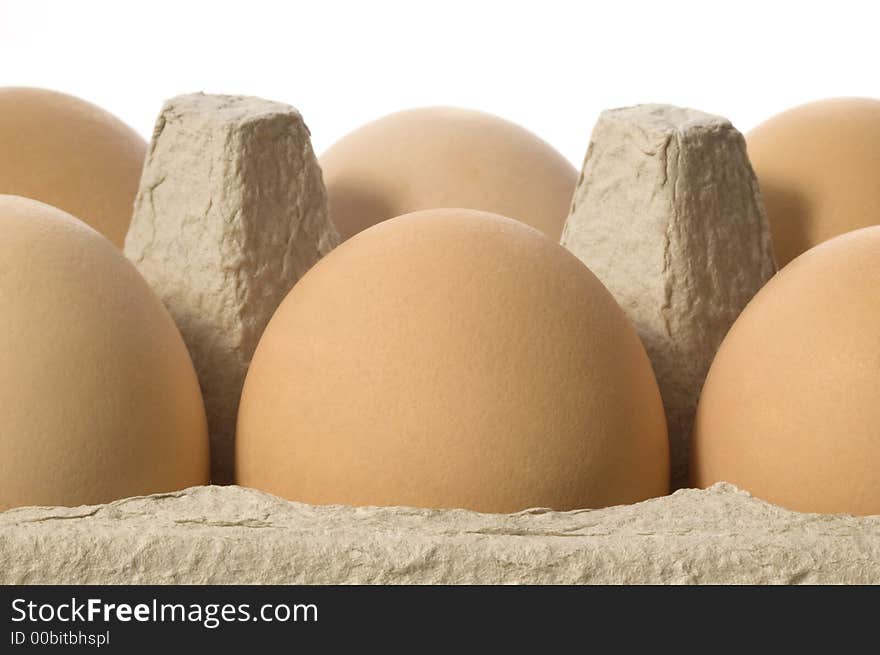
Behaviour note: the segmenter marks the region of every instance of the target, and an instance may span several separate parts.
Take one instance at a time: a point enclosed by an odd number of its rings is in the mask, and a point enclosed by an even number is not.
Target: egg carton
[[[764,502],[722,482],[706,490],[682,489],[671,495],[627,506],[562,512],[536,508],[512,514],[485,514],[464,510],[436,510],[393,507],[316,506],[288,501],[251,489],[233,486],[202,486],[181,491],[120,500],[101,506],[69,508],[19,508],[0,514],[0,584],[602,584],[748,584],[841,583],[880,584],[880,518],[796,513]]]
[[[306,270],[340,241],[328,216],[320,169],[313,155],[306,126],[295,108],[258,98],[191,94],[167,100],[156,123],[124,251],[163,300],[179,327],[192,356],[205,400],[211,439],[213,482],[232,482],[235,417],[246,371],[262,332],[283,297]],[[560,243],[584,261],[615,297],[637,329],[654,368],[668,420],[673,487],[686,485],[690,435],[700,389],[718,346],[745,305],[776,271],[765,213],[742,135],[726,119],[694,110],[662,105],[643,105],[603,112],[594,130]]]
[[[726,483],[703,490],[682,488],[670,495],[627,506],[560,512],[536,508],[512,514],[388,507],[313,506],[237,486],[205,486],[77,508],[20,507],[0,514],[0,583],[303,583],[880,583],[880,518],[797,513],[763,502]],[[294,109],[259,99],[195,94],[166,102],[151,145],[125,250],[169,308],[189,346],[205,395],[212,442],[214,481],[231,480],[234,417],[244,375],[260,334],[279,301],[301,274],[340,240],[327,217],[323,187],[304,124]],[[586,262],[617,299],[637,329],[654,367],[668,417],[673,487],[686,487],[690,437],[697,400],[714,353],[736,317],[776,270],[763,206],[741,134],[723,118],[661,104],[604,111],[594,131],[561,243]],[[279,159],[298,162],[294,171],[250,171],[276,187],[274,193],[248,193],[250,165],[273,147],[284,149]],[[296,200],[269,209],[260,204],[284,199],[285,189],[296,189]],[[289,126],[293,141],[277,141],[277,124]],[[225,210],[233,206],[242,212],[241,221],[227,222]],[[283,263],[276,272],[255,264],[266,261]],[[280,221],[261,221],[267,210]]]

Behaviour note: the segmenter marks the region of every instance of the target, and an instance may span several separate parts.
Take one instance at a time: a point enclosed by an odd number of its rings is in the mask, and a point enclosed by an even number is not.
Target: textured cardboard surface
[[[880,583],[880,518],[795,513],[758,500],[723,482],[707,490],[684,489],[666,497],[608,509],[555,512],[536,509],[513,514],[481,514],[468,511],[304,505],[240,487],[196,487],[179,492],[127,499],[96,507],[14,509],[0,515],[0,583],[493,583]]]
[[[725,118],[667,105],[642,105],[602,112],[594,130],[561,241],[603,281],[636,326],[653,365],[667,413],[673,488],[687,486],[690,436],[699,393],[717,348],[738,314],[775,271],[768,224],[742,135]]]
[[[237,408],[245,374],[257,343],[272,313],[295,282],[322,256],[338,243],[337,231],[329,222],[321,173],[312,150],[309,133],[299,113],[291,106],[251,97],[190,94],[167,100],[158,118],[146,160],[125,251],[164,302],[177,323],[192,356],[205,399],[211,440],[213,482],[232,482],[234,437]]]

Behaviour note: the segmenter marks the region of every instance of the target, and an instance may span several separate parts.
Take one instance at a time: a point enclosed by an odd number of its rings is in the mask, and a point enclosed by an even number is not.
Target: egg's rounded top
[[[813,246],[842,233],[880,223],[880,120],[880,100],[865,98],[834,98],[802,105],[776,115],[752,130],[747,136],[748,153],[758,178],[770,225],[777,261],[782,266]]]
[[[304,502],[464,508],[502,513],[537,506],[565,509],[633,502],[668,492],[668,447],[664,412],[651,366],[634,328],[605,287],[574,255],[536,230],[506,218],[470,209],[426,210],[385,221],[354,236],[317,263],[289,293],[266,328],[249,369],[240,406],[236,446],[238,483]]]
[[[736,484],[759,497],[798,511],[880,514],[880,476],[876,473],[880,455],[880,342],[878,335],[880,315],[880,227],[868,227],[836,237],[804,253],[783,269],[756,295],[732,327],[715,357],[703,389],[696,417],[691,470],[697,487],[723,480]]]
[[[60,208],[95,228],[119,247],[123,244],[131,217],[147,148],[145,140],[122,121],[95,105],[70,95],[43,89],[24,87],[0,87],[0,193],[29,197]]]
[[[489,211],[520,220],[538,229],[553,239],[558,240],[568,213],[578,174],[571,163],[544,141],[524,128],[489,113],[450,107],[425,107],[398,112],[368,123],[339,140],[320,157],[332,220],[344,239],[380,221],[419,210],[448,207],[458,207]]]
[[[121,497],[174,490],[209,481],[207,424],[199,385],[185,345],[170,315],[132,264],[107,239],[81,221],[56,208],[28,198],[0,194],[0,450],[0,510],[20,505],[73,505],[103,503]]]

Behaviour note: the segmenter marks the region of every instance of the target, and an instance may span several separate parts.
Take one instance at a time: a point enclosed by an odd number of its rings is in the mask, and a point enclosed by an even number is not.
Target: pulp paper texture
[[[168,100],[158,118],[143,173],[124,250],[164,302],[179,327],[193,359],[204,396],[211,438],[213,482],[232,482],[236,413],[246,371],[259,339],[274,310],[295,282],[322,256],[338,243],[338,234],[328,219],[324,186],[307,129],[299,113],[291,106],[249,97],[191,94]]]
[[[776,271],[766,216],[742,135],[725,119],[693,110],[663,105],[645,105],[603,112],[595,126],[561,242],[582,260],[610,290],[634,324],[652,362],[666,410],[669,431],[673,489],[687,485],[690,437],[699,394],[713,357],[728,330],[750,299]]]
[[[305,505],[241,487],[196,487],[177,492],[125,499],[101,506],[70,508],[19,508],[0,514],[0,583],[128,584],[281,584],[416,583],[448,584],[543,583],[880,583],[880,518],[797,513],[760,501],[726,483],[704,490],[685,489],[668,496],[626,506],[563,512],[535,509],[512,514],[482,514],[469,511]]]

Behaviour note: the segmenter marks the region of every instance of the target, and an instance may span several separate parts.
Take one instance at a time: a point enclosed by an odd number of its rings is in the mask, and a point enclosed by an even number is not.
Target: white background
[[[370,119],[407,107],[441,104],[483,109],[517,122],[546,139],[577,165],[582,159],[595,118],[601,109],[643,102],[669,102],[728,116],[743,132],[782,109],[814,99],[843,95],[880,96],[880,11],[877,2],[690,2],[560,1],[518,2],[458,1],[272,2],[260,0],[217,1],[153,0],[143,2],[0,0],[0,84],[49,87],[83,97],[113,112],[147,137],[164,98],[191,91],[256,95],[293,104],[304,114],[319,153],[341,136]]]

